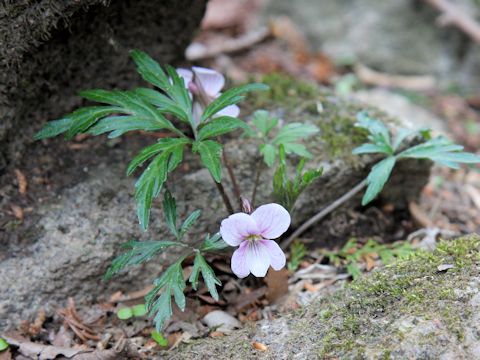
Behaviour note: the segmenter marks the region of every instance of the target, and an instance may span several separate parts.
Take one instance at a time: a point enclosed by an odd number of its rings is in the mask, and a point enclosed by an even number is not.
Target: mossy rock
[[[224,338],[202,339],[180,347],[174,354],[169,353],[169,359],[205,359],[209,358],[238,359],[260,358],[271,359],[421,359],[476,359],[480,353],[479,331],[480,327],[480,236],[475,234],[454,240],[440,242],[433,253],[418,251],[406,259],[376,271],[353,282],[332,296],[317,300],[305,308],[273,321],[263,321],[251,325]],[[253,349],[251,344],[255,341],[268,345],[268,351],[262,352]],[[448,270],[440,271],[442,265],[452,265]]]
[[[55,191],[49,191],[40,186],[35,194],[34,183],[29,189],[29,196],[43,199],[31,204],[32,210],[21,224],[16,224],[8,234],[3,250],[6,255],[0,262],[0,273],[5,291],[0,292],[0,327],[12,326],[21,319],[31,318],[41,306],[51,313],[73,294],[79,299],[96,301],[107,298],[114,290],[132,291],[132,283],[140,289],[150,283],[172,256],[162,256],[145,267],[135,268],[107,283],[100,280],[114,256],[120,252],[120,245],[131,239],[148,240],[161,240],[169,238],[158,199],[153,205],[149,232],[140,232],[133,195],[135,178],[125,176],[126,165],[141,147],[154,143],[156,139],[148,136],[132,135],[124,138],[116,145],[103,144],[104,138],[90,139],[93,148],[75,152],[64,148],[64,139],[50,139],[32,146],[30,159],[38,166],[57,176],[52,177],[50,185]],[[248,101],[244,110],[260,106],[268,108],[284,122],[300,121],[315,124],[321,129],[321,133],[305,141],[314,156],[307,166],[324,168],[324,174],[299,200],[293,215],[293,227],[297,226],[365,178],[376,158],[368,156],[357,157],[351,156],[351,149],[365,140],[366,134],[354,127],[357,111],[366,109],[373,115],[396,127],[396,122],[377,110],[345,99],[340,99],[319,88],[273,74],[267,82],[273,89],[257,98],[257,102]],[[179,218],[184,218],[195,209],[202,209],[202,217],[192,230],[190,238],[194,242],[204,237],[206,232],[213,233],[218,231],[221,220],[228,215],[207,170],[200,169],[192,154],[186,153],[186,162],[168,182],[168,186],[177,199]],[[391,232],[389,227],[396,222],[391,215],[388,222],[375,223],[371,216],[348,217],[352,209],[362,213],[360,194],[343,208],[333,213],[314,230],[315,247],[333,244],[352,235],[381,235]],[[421,161],[400,162],[382,196],[378,199],[377,206],[387,201],[398,209],[405,208],[408,201],[416,198],[429,177],[430,163]],[[225,147],[242,190],[248,197],[251,193],[257,161],[256,146],[251,140],[237,137],[226,142]],[[272,202],[272,170],[262,172],[256,204]],[[359,224],[355,219],[364,219],[363,225]],[[293,165],[299,160],[291,159]]]

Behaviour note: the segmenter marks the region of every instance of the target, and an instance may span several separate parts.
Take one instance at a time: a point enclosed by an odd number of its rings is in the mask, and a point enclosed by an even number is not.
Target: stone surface
[[[222,338],[196,340],[167,354],[170,359],[209,359],[213,358],[234,359],[315,359],[319,358],[360,359],[479,359],[480,301],[480,236],[472,235],[457,240],[441,243],[434,253],[417,253],[414,257],[376,271],[358,280],[332,296],[320,299],[308,306],[287,316],[271,321],[264,320]],[[260,342],[268,347],[268,351],[262,352],[253,349],[252,342]],[[455,266],[446,272],[438,272],[436,266],[447,263]]]
[[[476,93],[480,90],[480,81],[478,75],[480,68],[480,47],[454,27],[440,27],[435,24],[439,13],[424,1],[410,0],[406,1],[388,0],[383,1],[369,0],[342,0],[338,1],[320,0],[301,0],[297,1],[281,0],[270,0],[265,10],[266,16],[277,15],[285,15],[290,17],[300,29],[304,31],[313,50],[326,53],[339,63],[350,63],[358,61],[370,67],[387,73],[412,75],[419,74],[432,74],[438,77],[443,87],[460,86],[463,91]],[[455,0],[470,16],[480,18],[480,6],[472,0]]]
[[[106,88],[128,88],[139,81],[129,60],[128,51],[134,48],[145,50],[161,62],[171,62],[183,58],[183,51],[188,44],[204,13],[206,0],[170,0],[157,2],[148,0],[129,1],[125,0],[57,0],[45,1],[24,0],[4,2],[0,9],[0,176],[9,164],[14,165],[24,154],[25,147],[32,142],[32,136],[46,120],[54,119],[69,112],[82,102],[76,94],[82,89],[99,87]]]
[[[94,145],[77,152],[55,152],[49,166],[40,164],[47,173],[54,174],[51,183],[68,181],[48,196],[39,192],[49,192],[48,188],[39,187],[37,195],[43,201],[35,201],[23,224],[18,225],[13,219],[0,254],[0,276],[3,290],[0,294],[0,327],[11,326],[20,320],[30,318],[42,307],[50,314],[56,306],[62,306],[70,295],[78,301],[107,298],[115,291],[121,289],[130,291],[143,288],[159,274],[162,264],[169,260],[164,256],[145,267],[133,269],[105,284],[101,279],[113,257],[119,253],[119,245],[131,239],[165,239],[168,235],[157,201],[152,212],[150,230],[144,234],[139,230],[133,195],[134,178],[126,178],[124,173],[127,162],[133,155],[129,146],[135,136],[126,136],[119,145]],[[357,157],[351,155],[351,149],[365,140],[365,133],[353,126],[357,112],[366,106],[324,94],[315,88],[283,79],[281,86],[271,80],[272,93],[252,96],[246,107],[268,107],[285,122],[301,121],[316,124],[321,130],[320,134],[310,139],[307,144],[315,157],[308,166],[324,166],[325,171],[321,179],[300,198],[293,216],[293,226],[297,226],[320,209],[343,194],[364,178],[375,159],[369,156]],[[227,214],[207,171],[192,161],[192,155],[187,153],[187,163],[167,184],[177,198],[179,217],[183,218],[193,210],[202,209],[203,215],[190,236],[190,241],[198,241],[208,232],[217,232],[219,223]],[[351,216],[353,210],[361,211],[360,194],[348,204],[347,210],[338,210],[314,230],[317,244],[331,244],[350,235],[372,236],[392,232],[389,227],[395,224],[395,217],[390,217],[387,223],[379,222],[372,216]],[[409,200],[415,198],[428,179],[430,164],[422,161],[406,161],[400,163],[377,205],[389,202],[400,212]],[[230,139],[225,146],[242,190],[250,195],[256,166],[255,144],[245,139]],[[263,171],[256,204],[272,202],[272,171]],[[36,156],[53,149],[49,144],[59,144],[63,139],[52,139],[35,145]],[[394,126],[395,121],[377,110],[368,108],[372,116],[377,116]],[[143,146],[155,142],[154,137],[139,138]],[[316,103],[322,102],[324,110],[318,114]],[[361,224],[355,218],[365,219]],[[34,162],[43,160],[33,157]]]
[[[436,133],[448,136],[449,130],[445,120],[441,119],[431,112],[422,107],[411,102],[404,96],[397,94],[386,89],[374,88],[375,89],[357,91],[352,94],[353,98],[380,109],[393,117],[400,118],[402,122],[410,128],[419,128],[423,127],[431,129]]]

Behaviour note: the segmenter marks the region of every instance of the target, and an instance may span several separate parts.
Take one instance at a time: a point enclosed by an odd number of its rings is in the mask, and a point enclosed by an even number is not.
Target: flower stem
[[[213,179],[221,196],[226,208],[229,213],[229,214],[233,214],[234,212],[232,205],[228,196],[227,195],[225,190],[222,184],[214,180],[216,179]]]
[[[335,210],[349,200],[363,189],[367,184],[367,179],[364,179],[353,188],[330,204],[315,215],[304,223],[295,231],[284,241],[279,245],[284,251],[289,245],[289,244],[309,228],[316,223]]]
[[[239,209],[241,210],[242,209],[242,205],[241,192],[238,185],[234,172],[225,150],[222,151],[223,160],[232,183],[234,193],[239,205]]]
[[[263,164],[262,159],[258,159],[256,164],[255,171],[256,175],[255,176],[255,180],[251,198],[251,205],[253,209],[255,205],[255,200],[261,174],[263,170]]]

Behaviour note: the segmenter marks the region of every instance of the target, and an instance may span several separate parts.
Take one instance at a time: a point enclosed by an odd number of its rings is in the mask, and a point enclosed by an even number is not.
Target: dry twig
[[[464,12],[456,5],[447,0],[424,0],[428,3],[433,7],[441,12],[442,14],[439,20],[439,24],[443,26],[451,24],[455,26],[470,37],[477,43],[480,44],[480,25],[474,19]]]
[[[74,302],[73,298],[69,298],[67,308],[63,309],[57,310],[57,314],[63,318],[65,322],[65,326],[68,326],[83,342],[87,342],[89,340],[99,341],[100,337],[87,325],[85,324],[76,311]]]
[[[436,81],[434,77],[425,75],[419,76],[394,75],[392,74],[382,73],[369,68],[361,64],[355,65],[355,72],[359,79],[365,84],[370,85],[393,88],[398,88],[416,91],[425,91],[433,89],[436,85]]]
[[[249,48],[256,44],[261,42],[268,38],[271,34],[270,29],[266,27],[262,27],[262,28],[249,32],[236,38],[229,38],[229,39],[214,45],[208,46],[198,43],[191,44],[187,49],[185,53],[186,58],[190,61],[197,61],[215,57],[224,54],[232,53],[244,50]]]

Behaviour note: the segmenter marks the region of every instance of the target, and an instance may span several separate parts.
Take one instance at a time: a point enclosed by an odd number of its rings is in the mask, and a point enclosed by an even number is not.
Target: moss
[[[480,236],[472,235],[458,240],[440,242],[435,253],[418,252],[406,259],[374,272],[353,282],[333,296],[322,298],[306,308],[304,313],[292,313],[287,317],[288,335],[281,336],[285,328],[273,327],[265,333],[250,327],[225,338],[201,340],[193,347],[189,345],[181,348],[181,358],[191,359],[198,355],[238,359],[255,358],[311,358],[330,359],[335,358],[364,359],[417,358],[427,354],[432,358],[439,358],[448,343],[456,349],[462,348],[466,335],[465,326],[475,314],[467,305],[472,295],[464,291],[472,280],[478,275]],[[252,341],[264,341],[269,347],[269,351],[262,355],[251,348]],[[436,268],[443,264],[454,264],[453,268],[442,273]],[[405,355],[412,347],[421,352]]]
[[[475,272],[475,264],[479,263],[480,236],[471,236],[451,242],[445,241],[440,243],[435,253],[418,252],[407,259],[396,263],[382,271],[377,271],[371,276],[353,282],[345,292],[341,292],[332,299],[337,311],[330,321],[338,321],[341,325],[337,331],[324,338],[321,353],[328,353],[336,356],[348,353],[358,346],[362,347],[362,341],[371,341],[373,336],[386,349],[407,337],[406,332],[381,329],[373,320],[387,315],[392,319],[408,316],[420,319],[441,321],[442,325],[461,342],[465,339],[464,320],[470,316],[468,307],[462,306],[468,299],[459,299],[454,290],[462,287],[460,282],[467,282]],[[438,272],[437,267],[443,264],[454,264],[454,267],[446,272]],[[333,307],[331,303],[323,305],[320,315],[330,312]],[[390,334],[383,338],[378,334]],[[339,307],[339,302],[344,305]],[[421,336],[418,341],[422,341]]]
[[[338,98],[330,92],[313,83],[305,82],[283,74],[273,73],[263,77],[261,81],[271,87],[268,91],[252,93],[247,96],[246,109],[252,111],[262,108],[269,110],[275,115],[287,122],[296,122],[313,123],[321,130],[315,141],[310,141],[316,145],[311,149],[316,159],[321,161],[340,157],[345,160],[351,165],[358,161],[358,157],[350,154],[354,148],[367,140],[367,131],[354,126],[357,113],[367,107],[348,100]],[[393,120],[377,110],[368,107],[369,112],[373,116],[385,121],[389,122]]]
[[[263,108],[281,104],[289,108],[297,107],[299,103],[299,98],[305,107],[316,112],[316,107],[312,107],[319,94],[319,90],[317,86],[311,83],[299,80],[287,75],[280,73],[272,73],[263,76],[261,82],[262,82],[270,87],[269,91],[259,92],[254,94],[250,94],[247,101],[255,108]]]

